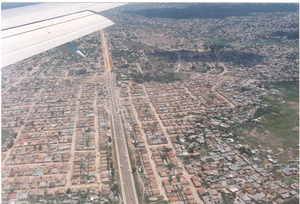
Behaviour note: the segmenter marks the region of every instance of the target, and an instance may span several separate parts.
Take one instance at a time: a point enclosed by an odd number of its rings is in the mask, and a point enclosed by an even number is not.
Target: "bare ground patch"
[[[104,83],[104,81],[102,75],[101,77],[96,77],[91,81],[94,82]]]
[[[277,147],[282,147],[283,145],[282,138],[279,138],[275,135],[266,130],[264,133],[259,133],[255,130],[257,129],[255,127],[250,133],[251,136],[256,138],[265,143],[270,144]]]
[[[287,113],[285,112],[287,111],[282,110],[278,113],[283,114]]]
[[[292,131],[296,132],[299,131],[299,126],[296,126],[292,128]]]
[[[299,110],[299,103],[297,102],[291,101],[287,103],[290,104],[293,109]]]
[[[101,76],[97,77],[88,77],[82,81],[86,82],[95,82],[104,83],[103,77]]]

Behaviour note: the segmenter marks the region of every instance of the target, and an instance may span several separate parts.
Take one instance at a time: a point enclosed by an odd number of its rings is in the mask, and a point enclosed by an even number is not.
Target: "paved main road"
[[[111,113],[115,139],[117,156],[120,175],[121,185],[124,203],[127,204],[138,204],[137,194],[136,193],[135,184],[133,179],[132,170],[130,163],[130,159],[128,153],[126,141],[120,112],[118,107],[119,107],[117,95],[115,91],[116,87],[115,82],[116,77],[112,72],[111,74],[112,66],[109,62],[110,57],[109,54],[109,50],[105,39],[104,30],[101,30],[101,37],[103,52],[104,61],[107,79],[109,94],[111,106]]]
[[[130,164],[130,160],[127,149],[126,139],[124,133],[123,126],[121,118],[121,115],[119,111],[119,106],[117,102],[117,97],[112,80],[113,77],[109,73],[108,77],[109,83],[110,97],[112,109],[112,114],[115,137],[116,145],[116,151],[118,155],[120,174],[121,180],[121,184],[124,189],[124,199],[125,203],[129,204],[137,204],[138,202],[136,195],[134,182],[133,180],[132,169]]]

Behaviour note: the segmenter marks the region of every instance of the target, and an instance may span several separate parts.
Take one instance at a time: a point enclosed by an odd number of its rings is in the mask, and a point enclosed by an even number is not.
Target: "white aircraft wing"
[[[1,68],[24,59],[59,46],[63,50],[69,51],[75,48],[69,46],[63,47],[67,43],[81,37],[99,30],[106,27],[113,25],[113,22],[99,14],[99,12],[123,5],[123,3],[45,3],[4,10],[2,10],[1,31],[1,43],[2,59]],[[83,56],[81,52],[77,50],[77,53]]]

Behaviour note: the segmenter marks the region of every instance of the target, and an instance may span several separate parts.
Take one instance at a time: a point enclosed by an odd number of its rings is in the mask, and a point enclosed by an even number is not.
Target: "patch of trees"
[[[144,195],[144,199],[147,204],[150,203],[150,199],[148,194],[145,193]]]
[[[253,155],[252,154],[250,149],[249,148],[245,148],[244,146],[242,147],[238,150],[242,153],[240,154],[244,154],[244,153],[248,155],[249,156]]]
[[[228,193],[228,194],[224,192],[222,192],[221,195],[223,200],[225,204],[233,203],[236,197],[236,193]]]
[[[153,69],[152,68],[152,67],[148,61],[144,63],[146,64],[143,65],[143,69],[148,70],[148,71]]]
[[[8,150],[9,149],[13,146],[14,142],[15,141],[11,140],[10,141],[7,146]]]
[[[170,62],[176,62],[177,58],[177,54],[175,52],[171,51],[163,51],[155,50],[153,53],[149,52],[147,52],[147,55],[151,57],[151,55],[156,58],[157,58],[157,57],[161,59],[162,58],[167,61]]]
[[[196,59],[200,58],[200,55],[198,54],[196,55],[195,55],[191,58]]]
[[[224,48],[225,46],[226,45],[218,44],[214,44],[210,45],[210,48],[212,52],[215,50],[219,50]]]
[[[170,72],[161,74],[161,73],[156,72],[152,73],[148,72],[144,74],[140,73],[137,73],[131,74],[131,77],[135,82],[140,83],[153,81],[165,83],[176,81],[180,81],[184,80],[188,78],[188,74],[175,72]]]
[[[129,68],[130,65],[129,64],[125,64],[124,63],[123,68]]]
[[[118,184],[114,184],[111,188],[111,192],[112,190],[116,196],[117,195],[120,193],[120,188]]]
[[[268,106],[266,107],[259,107],[256,112],[255,111],[254,118],[256,118],[261,117],[261,116],[269,114],[275,110],[271,109],[273,108],[272,106]]]
[[[279,36],[277,37],[283,37],[285,36],[289,39],[299,39],[299,30],[297,31],[286,32],[282,30],[280,31],[274,32],[270,35],[275,37]]]

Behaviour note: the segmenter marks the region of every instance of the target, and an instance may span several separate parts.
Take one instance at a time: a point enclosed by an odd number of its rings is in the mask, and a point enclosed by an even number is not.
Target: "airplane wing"
[[[2,9],[1,32],[1,45],[2,59],[1,67],[3,67],[56,47],[61,49],[70,53],[74,52],[82,56],[84,56],[81,52],[71,45],[69,42],[81,37],[99,30],[106,27],[113,25],[113,22],[98,13],[125,4],[123,3],[44,3],[34,5],[3,10]]]

